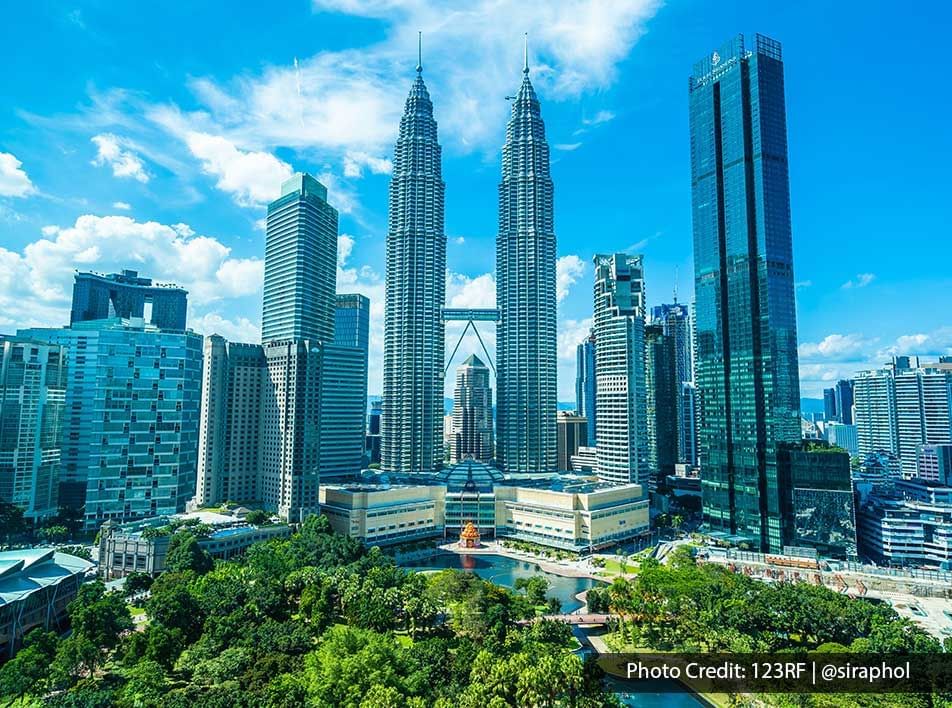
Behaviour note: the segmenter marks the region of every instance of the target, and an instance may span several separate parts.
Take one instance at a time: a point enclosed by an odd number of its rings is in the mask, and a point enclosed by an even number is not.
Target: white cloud
[[[235,202],[240,206],[251,207],[269,202],[278,196],[281,183],[292,175],[291,166],[267,152],[242,151],[225,137],[194,131],[185,134],[185,141],[192,154],[200,160],[203,172],[218,179],[216,186],[221,190],[232,195]]]
[[[466,241],[464,236],[459,236],[452,239],[452,242],[457,245],[464,245]]]
[[[115,201],[117,202],[113,202],[112,207],[117,210],[128,211],[132,209],[131,205],[128,203],[120,201]]]
[[[354,237],[347,234],[341,234],[338,238],[338,251],[337,260],[338,266],[342,267],[346,265],[354,246]]]
[[[616,116],[612,111],[606,110],[600,110],[591,118],[582,120],[583,125],[594,126],[613,120]]]
[[[384,39],[372,45],[323,52],[219,83],[210,78],[197,78],[189,84],[203,109],[178,115],[185,128],[220,135],[244,149],[263,150],[278,146],[325,150],[342,158],[346,177],[358,177],[364,167],[382,172],[387,162],[378,156],[390,150],[413,74],[418,29],[423,31],[424,75],[432,96],[444,143],[461,152],[497,150],[508,114],[508,105],[499,98],[517,87],[521,79],[522,33],[528,31],[533,83],[546,100],[564,100],[603,90],[615,83],[618,65],[626,58],[660,5],[659,0],[563,0],[559,2],[527,3],[517,0],[478,0],[470,3],[449,5],[413,0],[401,2],[320,0],[314,9],[379,19]],[[611,119],[612,113],[603,109],[585,122],[591,126]],[[179,110],[167,105],[166,112]]]
[[[581,147],[582,143],[580,142],[576,142],[574,143],[558,143],[553,146],[556,150],[565,151],[573,151]]]
[[[133,151],[131,142],[125,139],[110,133],[104,133],[92,137],[91,141],[97,146],[97,156],[90,162],[95,166],[110,166],[114,176],[120,178],[131,178],[143,183],[148,182],[150,178],[140,157]]]
[[[234,298],[256,294],[261,290],[263,271],[262,262],[256,259],[237,259],[230,256],[230,249],[214,238],[195,234],[186,224],[166,225],[155,222],[138,222],[127,216],[107,216],[83,215],[72,226],[62,227],[50,226],[43,229],[43,237],[29,244],[20,252],[0,248],[0,307],[8,326],[60,325],[67,321],[74,268],[78,266],[102,272],[115,272],[124,268],[136,269],[157,282],[174,282],[188,289],[190,306],[200,309],[225,297]]]
[[[496,308],[496,283],[493,273],[488,273],[473,277],[447,271],[446,284],[446,302],[448,307],[459,308]]]
[[[872,273],[860,273],[853,279],[849,280],[842,284],[841,288],[844,289],[863,288],[872,283],[876,276]]]
[[[199,317],[190,317],[189,326],[197,332],[206,335],[217,334],[232,342],[256,343],[260,342],[260,325],[244,317],[239,317],[233,320],[224,317],[215,311]]]
[[[795,282],[795,289],[802,289],[811,287],[813,284],[811,280],[806,280],[800,281]]]
[[[827,336],[821,341],[817,343],[804,342],[799,345],[799,356],[805,359],[823,358],[845,360],[851,357],[867,358],[871,352],[871,347],[876,340],[867,339],[859,334],[841,334],[835,333]]]
[[[578,255],[568,255],[560,257],[557,261],[557,298],[558,302],[562,302],[568,295],[571,287],[578,279],[584,275],[586,270],[584,261]]]
[[[558,324],[558,400],[565,402],[574,401],[575,397],[574,385],[576,374],[576,350],[579,343],[590,334],[593,323],[592,317],[579,320],[570,319],[560,320]]]
[[[362,176],[364,167],[368,168],[373,174],[389,174],[392,170],[392,162],[388,159],[375,157],[366,153],[360,151],[356,152],[347,153],[344,158],[344,167],[343,171],[345,177],[358,178]]]
[[[952,354],[952,326],[945,326],[928,333],[916,333],[898,336],[894,343],[877,352],[877,358],[885,361],[892,356],[901,355],[920,356],[925,363],[940,356]]]
[[[26,173],[22,168],[22,162],[16,158],[13,154],[0,152],[0,197],[25,197],[34,193],[36,189]]]

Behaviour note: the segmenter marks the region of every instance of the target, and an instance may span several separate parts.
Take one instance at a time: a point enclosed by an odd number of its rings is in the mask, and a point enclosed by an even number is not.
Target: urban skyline
[[[473,39],[474,56],[451,60],[446,46],[459,38],[416,17],[401,19],[390,13],[371,21],[323,10],[301,18],[280,49],[269,41],[213,61],[197,44],[180,58],[163,57],[170,78],[161,81],[132,48],[91,94],[86,82],[43,81],[49,62],[40,57],[11,82],[12,110],[0,117],[3,150],[21,163],[1,199],[13,281],[0,287],[8,330],[27,325],[58,325],[69,298],[77,256],[91,260],[78,267],[112,273],[131,266],[116,254],[131,253],[139,270],[160,282],[180,282],[190,293],[189,325],[206,334],[219,331],[236,341],[258,341],[263,232],[254,227],[281,179],[295,169],[331,174],[342,202],[340,291],[365,292],[373,303],[370,393],[381,394],[383,245],[388,153],[415,58],[417,29],[424,31],[424,55],[434,72],[430,83],[446,147],[448,303],[492,305],[496,151],[502,146],[507,93],[514,92],[522,57],[522,31],[530,32],[530,62],[540,65],[536,86],[544,96],[551,144],[576,149],[553,149],[557,193],[556,218],[565,295],[559,305],[559,400],[572,401],[575,346],[587,329],[591,273],[583,270],[595,250],[611,252],[652,237],[642,248],[652,276],[652,304],[666,300],[677,279],[683,302],[691,302],[690,220],[685,153],[685,97],[678,89],[699,49],[716,46],[739,29],[753,27],[781,39],[798,60],[786,78],[790,115],[794,209],[801,351],[801,387],[806,397],[819,398],[823,389],[859,370],[883,365],[892,353],[945,354],[942,313],[947,290],[938,269],[946,244],[936,239],[934,259],[916,262],[911,248],[883,259],[886,249],[860,247],[896,233],[930,234],[931,198],[943,183],[920,158],[949,137],[932,129],[934,114],[921,116],[917,135],[903,133],[883,149],[888,163],[901,151],[915,180],[902,210],[877,209],[874,224],[865,205],[894,203],[861,175],[877,173],[864,163],[864,132],[843,124],[855,105],[876,105],[875,121],[895,121],[895,109],[883,98],[889,75],[913,76],[908,90],[913,107],[929,82],[902,57],[892,59],[878,81],[861,74],[850,84],[850,111],[825,83],[814,81],[824,45],[831,60],[857,55],[884,30],[881,8],[846,26],[846,11],[836,7],[818,35],[808,9],[770,8],[741,3],[686,23],[682,7],[618,9],[625,35],[594,50],[597,61],[578,61],[575,48],[562,49],[528,9],[520,27]],[[354,140],[334,121],[334,144],[308,113],[327,86],[314,66],[313,54],[335,63],[347,46],[363,46],[382,63],[369,68],[366,96],[382,109],[371,146],[361,131]],[[283,128],[257,131],[197,91],[203,79],[243,105],[255,88],[270,85],[263,63],[278,77],[294,79],[292,49],[299,57],[304,124],[293,114]],[[112,20],[86,9],[82,28],[65,17],[52,19],[51,30],[67,50]],[[837,242],[857,265],[825,257],[827,215],[835,194],[836,204],[852,204],[850,223],[836,221]],[[463,125],[455,80],[476,71],[487,76],[469,85],[485,114],[471,125]],[[394,33],[381,45],[363,29],[315,48],[316,26],[352,27],[363,22]],[[840,154],[849,148],[856,171],[832,189],[816,154]],[[43,148],[54,132],[70,154],[52,167]],[[590,186],[594,165],[608,154],[606,178],[596,198]],[[76,64],[83,77],[102,75],[92,56]],[[921,133],[941,142],[926,152],[913,147]],[[143,91],[148,97],[134,106],[117,88]],[[613,197],[628,179],[639,185],[626,200]],[[147,114],[154,120],[130,128],[123,116]],[[25,246],[49,242],[42,264]],[[575,201],[598,205],[583,218],[570,205]],[[24,58],[43,50],[45,40],[19,48]],[[856,314],[869,308],[879,313],[875,327]],[[208,124],[197,122],[196,111],[204,106],[211,113]],[[49,87],[40,102],[26,84]],[[106,52],[128,49],[122,34]],[[651,185],[633,164],[651,166]],[[227,84],[231,78],[247,80],[247,91]],[[496,56],[490,73],[481,57]],[[913,275],[916,287],[898,290]],[[620,243],[611,234],[633,234]],[[91,250],[99,238],[109,247]],[[144,248],[141,240],[167,248]],[[937,46],[926,42],[926,58]],[[900,27],[916,23],[906,15]]]

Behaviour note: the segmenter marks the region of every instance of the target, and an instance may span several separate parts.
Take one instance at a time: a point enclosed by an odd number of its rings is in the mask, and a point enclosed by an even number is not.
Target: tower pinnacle
[[[528,34],[524,32],[524,66],[523,73],[528,75],[529,71],[528,58]]]
[[[422,31],[418,31],[418,62],[416,68],[416,73],[422,73]]]

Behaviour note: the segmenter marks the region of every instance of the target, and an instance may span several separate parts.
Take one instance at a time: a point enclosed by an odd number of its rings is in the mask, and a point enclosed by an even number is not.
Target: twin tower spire
[[[390,188],[386,264],[381,460],[383,471],[408,474],[433,473],[443,465],[444,326],[441,312],[445,303],[446,247],[441,151],[432,104],[422,76],[422,32],[418,38],[417,76],[407,98],[395,146]],[[499,318],[497,333],[497,463],[506,473],[542,473],[556,471],[556,269],[552,182],[549,173],[549,152],[537,99],[529,81],[528,48],[524,49],[523,86],[513,104],[502,153],[496,271]]]

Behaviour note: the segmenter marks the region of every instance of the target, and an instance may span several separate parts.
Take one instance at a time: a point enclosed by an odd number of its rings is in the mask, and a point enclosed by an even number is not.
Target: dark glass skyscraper
[[[538,100],[529,78],[527,61],[523,73],[523,82],[513,103],[502,155],[502,178],[499,188],[499,230],[497,238],[497,301],[500,317],[497,333],[497,461],[504,471],[522,473],[552,472],[557,466],[556,412],[557,408],[556,261],[556,241],[553,222],[553,185],[550,174],[549,150]]]
[[[700,434],[703,516],[707,529],[764,550],[779,551],[783,544],[780,494],[777,469],[777,444],[800,441],[799,388],[783,69],[780,43],[757,34],[750,50],[740,35],[695,64],[689,87],[696,306],[697,383],[701,398],[703,424]]]
[[[381,460],[383,470],[408,473],[432,472],[440,466],[443,457],[442,434],[443,402],[444,332],[441,312],[445,298],[446,240],[444,229],[444,184],[441,172],[441,153],[432,103],[422,76],[422,62],[418,62],[416,76],[407,99],[395,147],[389,198],[389,227],[387,239]]]

